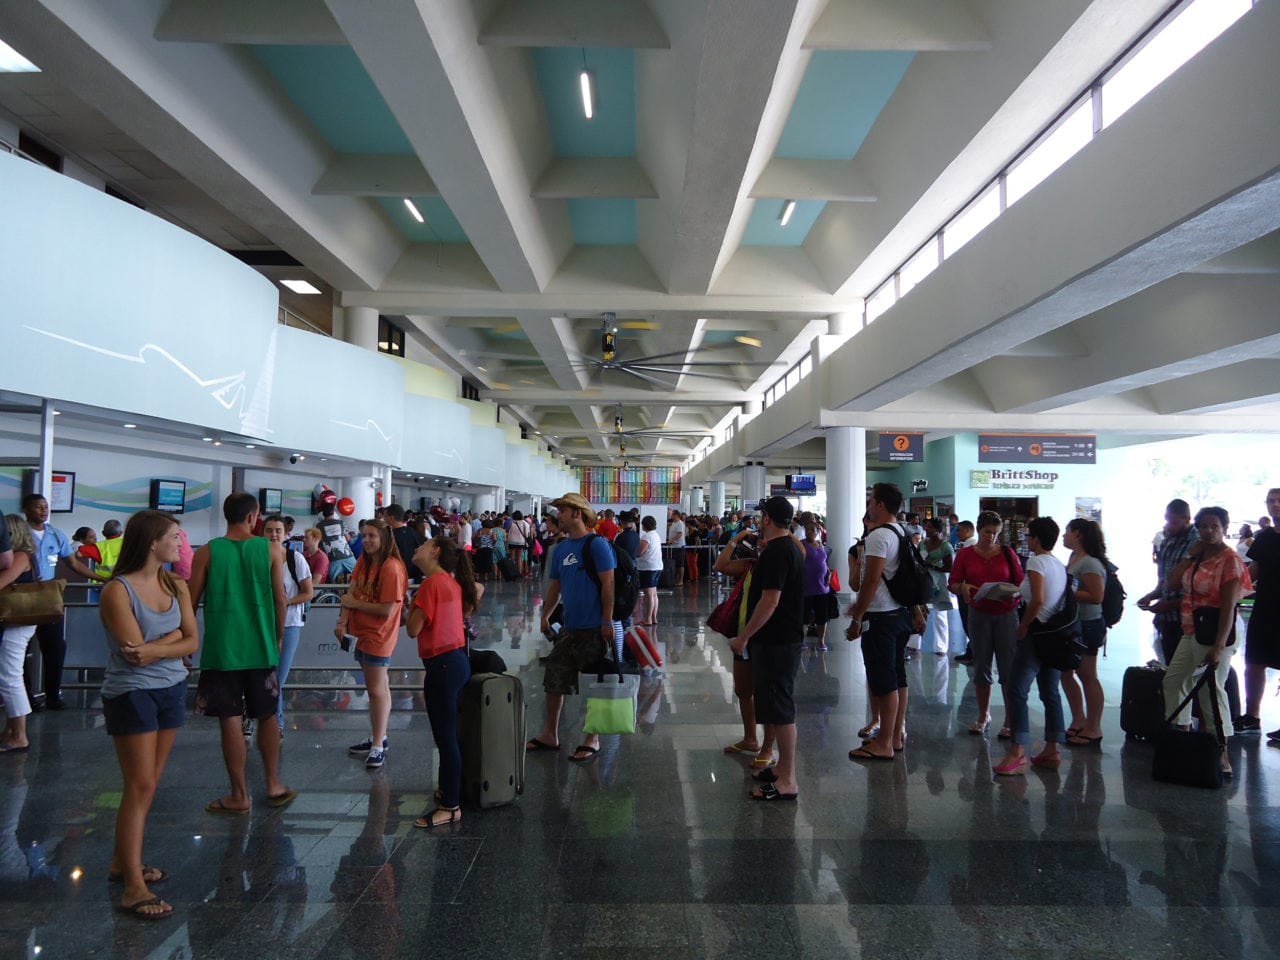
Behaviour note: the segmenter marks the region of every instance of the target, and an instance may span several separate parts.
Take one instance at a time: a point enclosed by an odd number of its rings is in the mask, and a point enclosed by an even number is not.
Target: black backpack
[[[639,595],[639,575],[633,558],[624,550],[619,552],[608,539],[605,540],[615,557],[614,580],[614,600],[611,620],[624,621],[631,616],[637,604]],[[601,586],[599,577],[591,556],[591,544],[594,539],[605,539],[596,534],[590,534],[583,548],[584,569],[599,591]]]
[[[285,549],[285,559],[284,568],[287,575],[294,585],[295,591],[300,591],[300,584],[294,566],[294,556],[299,552],[297,548],[286,544]],[[301,618],[304,625],[306,623],[307,615],[310,608],[310,600],[302,604],[303,608]]]
[[[917,546],[896,524],[890,524],[899,538],[898,567],[892,578],[883,577],[891,597],[902,606],[924,605],[930,603],[934,594],[934,582],[929,568]]]
[[[1108,629],[1119,622],[1122,617],[1127,594],[1116,573],[1118,568],[1109,561],[1104,561],[1106,573],[1103,599],[1101,604],[1103,618]]]

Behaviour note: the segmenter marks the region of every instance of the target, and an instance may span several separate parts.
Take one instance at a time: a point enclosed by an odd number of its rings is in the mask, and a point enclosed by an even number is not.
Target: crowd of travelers
[[[142,860],[144,826],[158,782],[186,711],[188,675],[199,647],[195,713],[217,719],[229,790],[205,805],[211,815],[243,816],[252,808],[246,773],[249,724],[255,722],[268,806],[284,807],[298,796],[279,774],[285,726],[281,688],[288,676],[307,607],[325,584],[344,581],[334,635],[360,666],[368,696],[370,735],[348,749],[372,770],[386,764],[391,701],[388,668],[402,626],[415,638],[423,666],[425,708],[439,756],[433,807],[414,822],[427,830],[462,820],[458,704],[472,671],[468,644],[487,579],[543,576],[542,632],[552,644],[544,662],[545,718],[525,752],[559,752],[562,705],[582,672],[611,657],[621,662],[623,632],[659,621],[658,581],[664,571],[688,582],[715,575],[734,585],[713,626],[729,637],[743,736],[723,750],[750,759],[753,801],[797,800],[795,682],[805,641],[826,650],[829,622],[847,615],[846,639],[860,644],[871,716],[848,755],[855,762],[891,762],[907,748],[907,662],[913,651],[945,658],[958,642],[949,613],[958,608],[967,649],[955,659],[972,669],[978,713],[966,732],[985,737],[993,723],[992,689],[999,683],[1003,714],[996,737],[1008,745],[992,772],[1006,778],[1061,765],[1063,747],[1099,749],[1105,701],[1096,665],[1111,622],[1115,572],[1098,522],[1035,517],[1026,526],[1022,554],[1010,548],[1000,514],[984,511],[972,522],[906,514],[898,487],[878,482],[870,492],[861,536],[849,547],[849,605],[842,611],[823,520],[778,495],[721,518],[670,513],[664,536],[655,517],[633,510],[597,512],[581,493],[564,494],[539,520],[514,512],[449,515],[440,506],[416,515],[393,503],[348,532],[328,508],[296,538],[291,517],[262,514],[256,497],[234,492],[222,503],[226,532],[193,550],[174,515],[149,509],[68,538],[48,522],[49,503],[34,493],[0,527],[0,587],[52,579],[65,570],[100,585],[100,615],[109,641],[101,705],[124,780],[108,876],[123,885],[119,908],[144,920],[171,916],[173,908],[150,889],[167,874]],[[1166,704],[1182,702],[1207,670],[1213,682],[1200,684],[1201,724],[1221,737],[1261,732],[1260,708],[1268,669],[1280,669],[1280,533],[1280,488],[1266,494],[1267,515],[1232,548],[1227,511],[1173,500],[1153,549],[1157,582],[1136,604],[1156,616]],[[34,638],[45,656],[44,707],[64,709],[60,686],[65,646],[57,628],[6,626],[0,634],[0,693],[7,713],[0,754],[28,751],[23,657]],[[1228,704],[1237,604],[1246,595],[1254,599],[1245,647],[1245,704],[1220,716],[1213,703]],[[1044,638],[1061,635],[1067,612],[1077,653],[1065,668]],[[1044,707],[1044,738],[1034,750],[1028,703],[1033,684]],[[600,750],[599,735],[585,729],[569,760],[590,764]],[[714,546],[711,570],[689,555]],[[1172,721],[1183,728],[1192,722],[1189,703]],[[203,600],[205,618],[198,643],[195,610]],[[1224,778],[1233,775],[1224,746],[1219,759]],[[1060,543],[1071,554],[1065,563],[1054,554]]]

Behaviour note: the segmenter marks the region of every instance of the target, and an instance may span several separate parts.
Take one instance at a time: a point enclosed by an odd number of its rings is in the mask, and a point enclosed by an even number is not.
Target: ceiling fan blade
[[[719,373],[703,372],[696,370],[675,370],[659,368],[645,367],[638,368],[626,367],[621,371],[638,375],[643,369],[672,376],[685,376],[719,380],[727,382],[740,383],[743,378]]]
[[[635,369],[628,367],[615,367],[610,369],[616,370],[617,372],[633,376],[669,390],[674,390],[676,385],[669,381],[660,379],[640,370]]]

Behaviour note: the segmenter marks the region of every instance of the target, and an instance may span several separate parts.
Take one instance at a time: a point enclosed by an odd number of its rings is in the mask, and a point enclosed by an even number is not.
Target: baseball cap
[[[766,515],[775,523],[781,525],[790,524],[794,516],[794,508],[789,500],[779,495],[761,500],[757,505],[756,510]]]
[[[569,507],[582,511],[585,525],[589,527],[594,527],[597,518],[594,510],[587,499],[579,493],[571,492],[551,501],[551,506],[558,508]]]

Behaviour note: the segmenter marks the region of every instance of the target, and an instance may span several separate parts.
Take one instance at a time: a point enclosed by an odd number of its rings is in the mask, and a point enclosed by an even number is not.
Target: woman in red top
[[[363,551],[351,575],[348,591],[342,597],[342,607],[334,631],[339,640],[348,635],[356,637],[355,658],[362,667],[368,695],[372,738],[350,746],[348,753],[353,756],[365,756],[366,768],[375,769],[383,766],[388,743],[386,735],[391,707],[388,668],[400,628],[400,613],[407,590],[407,571],[401,559],[390,527],[383,519],[366,520],[362,527]]]
[[[960,550],[954,557],[948,583],[949,589],[968,605],[968,627],[979,719],[968,729],[971,734],[982,735],[990,722],[989,710],[993,677],[991,668],[994,655],[1007,711],[1009,700],[1007,685],[1012,679],[1013,657],[1017,641],[1018,620],[1016,611],[1019,595],[1017,589],[1023,578],[1021,563],[1013,551],[998,542],[1003,520],[994,511],[983,511],[977,518],[978,544]],[[1007,583],[1013,586],[1005,600],[988,596],[978,599],[977,594],[988,583]],[[1011,739],[1007,718],[998,735],[1000,739]]]
[[[440,758],[435,797],[438,807],[414,821],[416,827],[429,828],[460,821],[461,753],[455,728],[460,694],[470,677],[470,666],[466,648],[464,616],[473,612],[478,601],[478,591],[469,557],[451,537],[438,537],[427,541],[414,553],[413,561],[424,577],[416,593],[407,624],[410,635],[416,637],[425,672],[424,691],[427,714]]]

